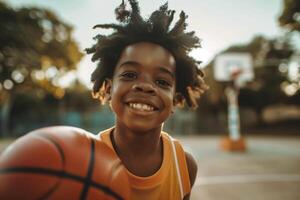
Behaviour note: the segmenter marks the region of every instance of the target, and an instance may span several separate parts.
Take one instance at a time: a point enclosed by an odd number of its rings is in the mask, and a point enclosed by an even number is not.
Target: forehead
[[[138,63],[139,65],[157,67],[163,67],[168,68],[172,71],[175,71],[176,64],[175,59],[171,53],[167,50],[161,46],[153,43],[145,42],[140,42],[138,43],[132,44],[126,47],[123,51],[120,57],[119,61],[117,65],[118,66],[125,62],[129,62],[129,61]]]

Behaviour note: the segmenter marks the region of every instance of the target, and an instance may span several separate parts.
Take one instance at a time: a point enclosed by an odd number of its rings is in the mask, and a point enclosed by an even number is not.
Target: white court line
[[[203,185],[212,185],[218,184],[239,183],[247,183],[268,182],[279,182],[286,181],[288,182],[293,181],[300,182],[300,174],[263,174],[259,175],[237,175],[215,176],[197,177],[196,183],[194,184],[198,186]]]

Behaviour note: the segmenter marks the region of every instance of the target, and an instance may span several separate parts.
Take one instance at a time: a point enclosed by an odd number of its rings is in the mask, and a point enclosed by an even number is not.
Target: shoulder
[[[185,154],[187,166],[189,174],[190,183],[191,187],[192,188],[195,182],[197,175],[198,168],[197,165],[196,161],[193,156],[189,153],[185,151]],[[183,200],[189,200],[190,198],[190,193],[186,194]]]
[[[198,169],[196,161],[192,155],[186,151],[185,150],[186,161],[189,173],[190,182],[191,188],[194,184],[196,179]]]
[[[174,140],[175,145],[179,151],[185,159],[181,160],[183,161],[185,160],[187,168],[191,189],[194,184],[196,179],[198,169],[196,160],[194,158],[190,153],[185,150],[184,149],[179,140],[173,138],[169,136],[170,138]],[[166,134],[165,132],[164,135]]]

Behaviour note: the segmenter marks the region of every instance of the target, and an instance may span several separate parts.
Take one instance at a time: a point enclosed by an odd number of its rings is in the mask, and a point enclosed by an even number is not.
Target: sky
[[[168,0],[169,8],[177,11],[175,15],[175,21],[182,9],[189,17],[187,21],[188,25],[187,31],[195,30],[198,37],[202,39],[202,48],[193,51],[191,55],[203,62],[202,67],[211,61],[217,53],[232,45],[247,43],[256,35],[260,34],[270,38],[282,35],[283,31],[279,26],[277,20],[282,11],[283,0]],[[114,14],[114,9],[123,1],[119,0],[25,0],[5,0],[14,7],[29,6],[37,6],[47,8],[53,11],[59,16],[61,20],[70,24],[74,27],[74,38],[79,44],[81,50],[91,46],[95,42],[91,39],[99,33],[104,33],[99,29],[93,30],[92,27],[97,24],[116,22]],[[85,56],[79,64],[76,74],[81,82],[91,88],[90,75],[97,65],[90,61],[91,56]],[[139,0],[142,16],[146,17],[150,15],[152,11],[156,9],[166,2],[166,0]],[[74,78],[74,74],[70,74],[66,81],[70,80]]]

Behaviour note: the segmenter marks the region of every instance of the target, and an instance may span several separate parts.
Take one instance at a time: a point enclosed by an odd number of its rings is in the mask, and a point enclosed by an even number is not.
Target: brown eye
[[[160,79],[156,81],[157,85],[161,86],[159,87],[167,88],[171,87],[171,83],[168,82],[168,81],[161,79]]]
[[[125,72],[120,75],[120,76],[126,80],[133,80],[137,78],[137,73],[135,72]]]

